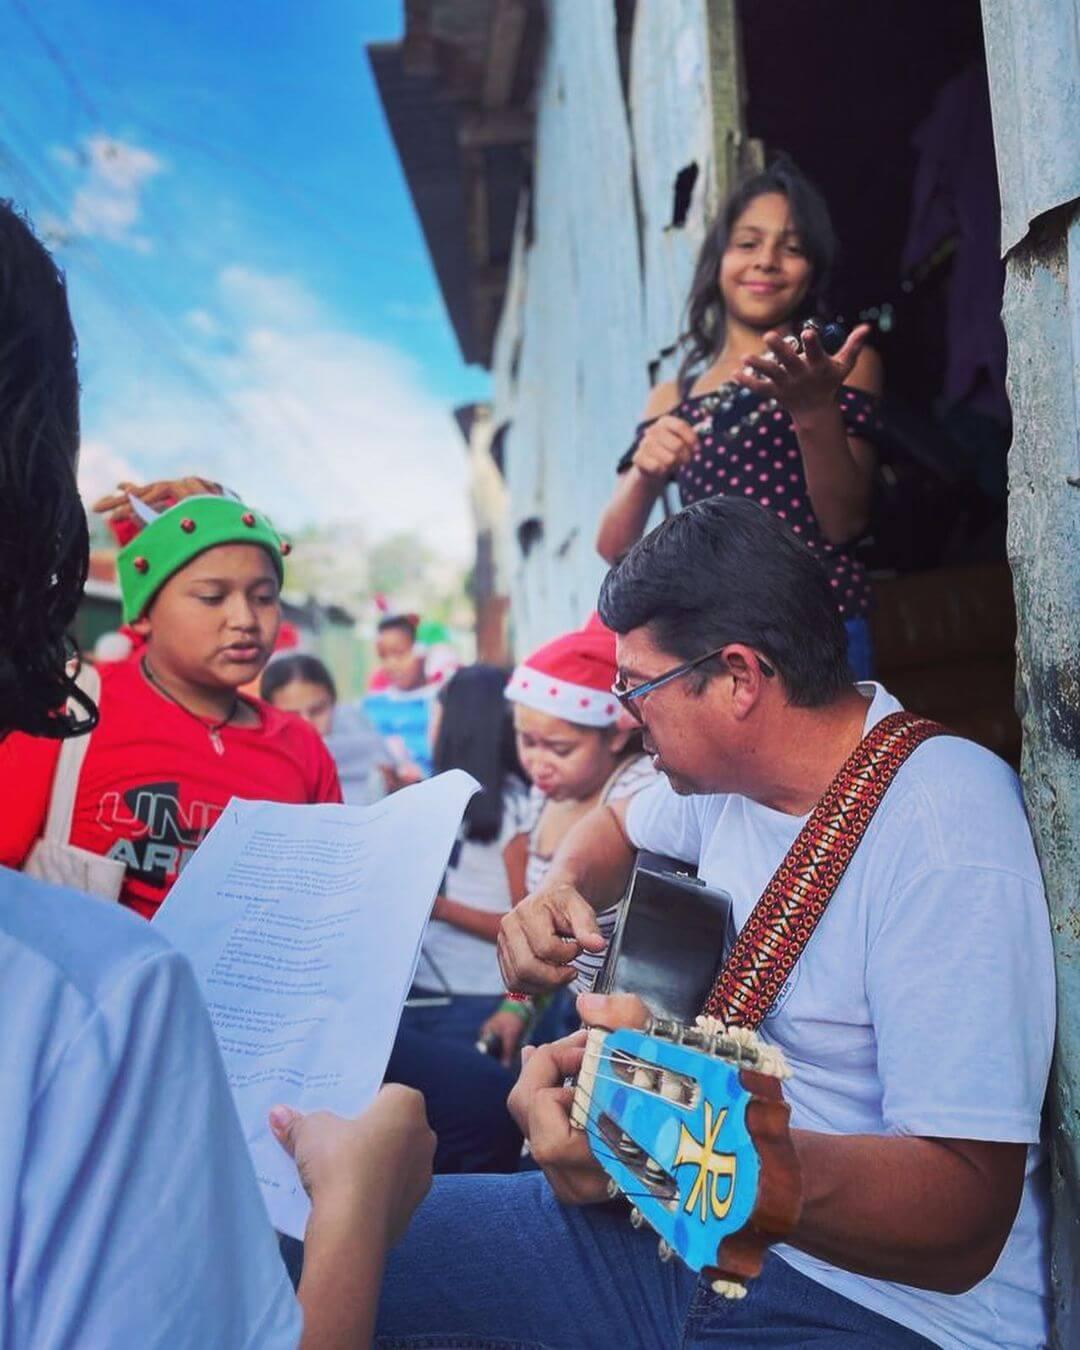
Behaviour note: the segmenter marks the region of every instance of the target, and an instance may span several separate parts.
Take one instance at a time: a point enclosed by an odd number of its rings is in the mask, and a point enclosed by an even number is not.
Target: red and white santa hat
[[[615,636],[594,614],[584,627],[561,636],[544,645],[516,667],[506,688],[506,697],[512,701],[580,726],[605,727],[615,724],[619,716],[619,704],[610,691],[616,676]]]

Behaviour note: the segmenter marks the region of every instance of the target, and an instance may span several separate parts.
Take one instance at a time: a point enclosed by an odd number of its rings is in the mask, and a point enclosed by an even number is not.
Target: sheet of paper
[[[454,771],[400,791],[370,807],[284,805],[233,801],[202,843],[155,917],[155,927],[192,961],[211,1015],[242,1124],[273,1224],[281,1231],[302,1238],[310,1207],[293,1164],[269,1131],[266,1112],[276,1103],[353,1115],[372,1100],[382,1080],[431,908],[467,803],[479,786],[467,773]]]

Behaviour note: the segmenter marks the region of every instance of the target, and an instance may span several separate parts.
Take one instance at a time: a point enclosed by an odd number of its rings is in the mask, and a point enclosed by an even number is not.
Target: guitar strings
[[[583,1127],[584,1132],[601,1146],[593,1153],[598,1160],[601,1154],[611,1160],[620,1163],[625,1166],[625,1160],[619,1158],[617,1154],[613,1153],[608,1140],[598,1129],[589,1127],[588,1119]],[[620,1194],[628,1198],[648,1198],[657,1199],[656,1195],[650,1191],[627,1191],[620,1189]]]
[[[601,1153],[609,1159],[626,1167],[626,1161],[611,1151],[610,1141],[597,1128],[590,1128],[588,1121],[590,1117],[586,1116],[586,1122],[582,1127],[587,1136],[597,1141],[603,1147],[598,1150],[594,1150],[594,1156],[599,1161]],[[625,1190],[619,1187],[620,1195],[628,1199],[648,1199],[660,1201],[661,1197],[651,1190],[640,1191],[633,1191]]]
[[[630,1091],[638,1091],[657,1099],[669,1101],[673,1105],[689,1110],[693,1109],[689,1103],[681,1103],[673,1098],[664,1098],[659,1090],[630,1082],[616,1074],[603,1074],[595,1067],[592,1072],[593,1081],[611,1082]],[[595,1063],[613,1063],[614,1057],[613,1052],[600,1050],[592,1053]],[[637,1061],[634,1066],[661,1073],[674,1072],[657,1065],[650,1064],[644,1061]],[[700,1087],[696,1080],[692,1080],[696,1086]],[[586,1057],[590,1052],[586,1051]]]

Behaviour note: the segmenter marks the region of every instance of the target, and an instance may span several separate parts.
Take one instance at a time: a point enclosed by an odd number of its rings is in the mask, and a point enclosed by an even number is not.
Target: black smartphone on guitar
[[[638,995],[656,1016],[692,1024],[714,983],[730,945],[732,901],[728,893],[705,886],[691,865],[644,851],[638,857],[610,944],[592,991],[599,993],[632,993]]]

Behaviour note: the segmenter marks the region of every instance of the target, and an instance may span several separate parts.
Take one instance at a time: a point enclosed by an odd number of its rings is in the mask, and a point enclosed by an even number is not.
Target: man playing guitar
[[[1026,1347],[1044,1344],[1048,1329],[1047,1200],[1039,1122],[1055,1032],[1053,966],[1043,890],[1016,777],[1000,760],[968,741],[937,734],[899,768],[805,948],[759,1025],[761,1038],[784,1053],[792,1075],[783,1085],[802,1177],[802,1209],[788,1243],[773,1249],[742,1302],[727,1301],[678,1262],[657,1262],[655,1237],[629,1227],[625,1202],[614,1204],[589,1138],[569,1124],[572,1090],[562,1084],[582,1066],[581,1036],[533,1051],[510,1102],[545,1176],[441,1178],[387,1268],[377,1343],[541,1347],[679,1346]],[[506,916],[498,945],[508,988],[533,992],[569,983],[574,955],[603,948],[594,914],[620,897],[637,848],[688,860],[708,885],[728,891],[741,930],[818,802],[866,736],[900,707],[880,685],[850,683],[841,625],[823,572],[781,522],[747,501],[716,497],[687,508],[641,541],[607,577],[600,596],[600,616],[619,635],[617,695],[641,722],[662,781],[632,801],[595,809],[566,838],[544,887]],[[578,1009],[593,1026],[641,1025],[646,1010],[631,996],[584,995]]]

